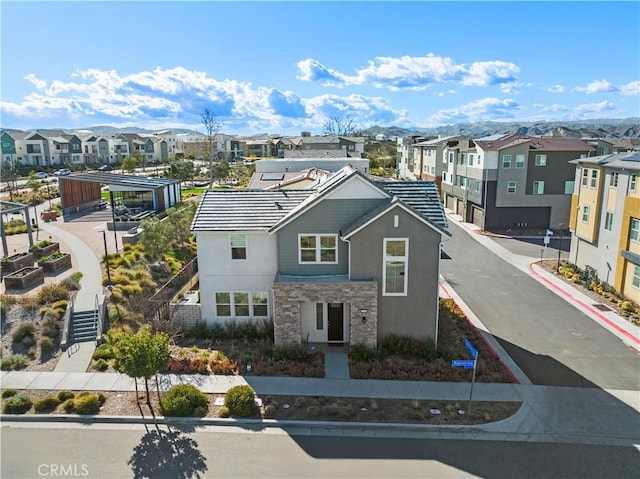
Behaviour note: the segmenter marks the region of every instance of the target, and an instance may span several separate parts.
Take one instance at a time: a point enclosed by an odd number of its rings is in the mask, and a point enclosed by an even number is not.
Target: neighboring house
[[[640,305],[640,185],[638,185],[638,174],[640,170],[640,153],[619,153],[575,160],[571,162],[577,165],[575,173],[575,189],[572,199],[571,217],[569,225],[572,234],[569,260],[583,269],[590,267],[597,273],[599,279],[608,283],[635,303]]]
[[[351,166],[363,173],[368,173],[369,160],[365,158],[349,158],[318,157],[314,158],[269,158],[256,161],[255,173],[278,173],[299,172],[307,170],[310,168],[318,168],[334,172],[339,170],[346,166]]]
[[[420,179],[420,167],[415,162],[414,145],[424,139],[422,136],[416,135],[396,138],[397,151],[396,168],[396,173],[398,177],[413,180]]]
[[[468,141],[470,139],[453,136],[447,136],[418,142],[413,145],[415,169],[414,170],[420,179],[428,181],[435,181],[440,189],[442,179],[442,175],[446,168],[447,163],[444,152],[445,148],[452,148],[458,145],[462,141]]]
[[[52,165],[49,142],[47,137],[41,133],[36,131],[25,136],[23,142],[25,150],[22,163],[26,166],[39,166],[44,167]]]
[[[323,136],[304,136],[298,137],[298,149],[303,150],[316,150],[329,151],[342,150],[346,152],[347,156],[352,157],[361,158],[364,152],[364,138],[360,137],[351,137],[335,135],[325,135]]]
[[[191,227],[197,241],[201,312],[201,319],[209,324],[239,321],[273,320],[276,345],[298,344],[302,342],[367,344],[372,346],[388,334],[407,335],[421,339],[436,338],[438,315],[438,286],[441,243],[451,236],[446,229],[446,219],[434,182],[376,182],[351,167],[345,167],[312,190],[257,190],[207,191],[202,198]]]
[[[472,222],[484,229],[527,229],[558,228],[561,223],[565,225],[569,222],[571,200],[574,184],[575,165],[569,162],[577,158],[590,156],[594,148],[582,140],[573,138],[545,137],[536,137],[514,134],[495,136],[460,142],[456,147],[447,147],[443,152],[443,161],[447,161],[447,168],[443,173],[441,185],[445,206],[463,217],[465,221]]]
[[[22,131],[12,130],[4,130],[0,136],[0,139],[2,151],[2,162],[8,162],[14,165],[19,162],[23,161],[24,143],[23,139],[28,135]]]

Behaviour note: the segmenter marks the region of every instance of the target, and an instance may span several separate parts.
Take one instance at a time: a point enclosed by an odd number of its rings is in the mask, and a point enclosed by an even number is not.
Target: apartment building
[[[576,165],[575,176],[575,189],[572,195],[570,225],[572,234],[569,260],[583,269],[590,267],[597,273],[599,279],[608,283],[635,303],[640,304],[640,188],[638,184],[638,173],[640,169],[640,152],[612,154],[578,159],[571,162]]]
[[[555,228],[565,227],[569,222],[571,197],[574,185],[575,165],[570,163],[571,160],[590,156],[595,148],[580,139],[553,137],[535,137],[515,134],[490,136],[473,140],[459,141],[457,145],[444,147],[442,160],[446,167],[442,174],[441,188],[445,206],[464,218],[486,230],[506,230]]]

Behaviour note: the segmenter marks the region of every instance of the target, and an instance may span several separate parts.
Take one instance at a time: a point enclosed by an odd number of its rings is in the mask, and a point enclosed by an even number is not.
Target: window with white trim
[[[619,172],[613,171],[615,172],[611,172],[610,179],[610,187],[612,188],[616,188],[618,187],[619,177]]]
[[[640,266],[634,265],[633,271],[632,282],[632,286],[638,289],[640,289]]]
[[[534,181],[533,184],[533,189],[532,194],[536,195],[540,195],[544,194],[544,181]]]
[[[520,154],[515,156],[515,167],[520,169],[524,168],[525,164],[525,155]]]
[[[547,159],[547,155],[545,154],[537,154],[539,155],[535,155],[535,159],[534,162],[535,166],[546,166]]]
[[[469,154],[469,166],[474,166],[475,155],[473,154]]]
[[[515,194],[516,192],[517,182],[515,181],[509,181],[507,185],[507,193],[511,194]]]
[[[408,259],[408,238],[384,238],[383,245],[383,296],[406,296],[407,292],[408,277],[407,273]]]
[[[588,185],[589,173],[589,169],[585,168],[583,168],[582,171],[582,186],[586,186],[585,187]]]
[[[324,303],[316,303],[316,330],[323,330],[324,328]]]
[[[636,242],[640,242],[640,219],[632,218],[631,219],[630,228],[630,232],[629,236],[631,241]]]
[[[597,185],[598,171],[597,169],[592,169],[591,171],[591,175],[590,188],[596,188]]]
[[[247,259],[247,246],[246,235],[231,235],[230,238],[231,260],[243,260]]]
[[[338,262],[337,251],[337,235],[333,234],[317,234],[311,235],[303,234],[299,234],[299,263],[310,264],[316,264],[325,263],[334,264]]]
[[[629,179],[629,191],[631,192],[635,192],[637,187],[637,174],[635,173],[631,173]]]
[[[511,166],[511,155],[503,155],[502,160],[502,167],[505,168],[510,168]]]
[[[613,227],[613,223],[614,215],[612,212],[606,212],[605,219],[605,224],[604,229],[608,231],[612,231]]]
[[[216,312],[216,316],[221,317],[268,317],[268,293],[262,291],[254,292],[239,291],[235,292],[215,292]]]
[[[583,206],[582,221],[585,222],[585,223],[589,221],[590,207],[589,205],[585,205]]]

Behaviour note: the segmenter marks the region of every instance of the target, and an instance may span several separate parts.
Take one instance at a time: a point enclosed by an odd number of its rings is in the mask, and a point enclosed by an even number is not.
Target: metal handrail
[[[60,346],[63,351],[66,350],[68,343],[70,339],[71,327],[70,328],[71,323],[71,319],[73,312],[74,305],[73,304],[73,299],[69,298],[67,306],[65,313],[62,333],[62,337]]]
[[[96,346],[100,344],[102,340],[102,332],[104,320],[103,318],[104,314],[103,308],[104,302],[101,304],[99,300],[98,294],[96,294],[95,301],[95,315],[94,324],[96,331],[96,338],[95,340]]]

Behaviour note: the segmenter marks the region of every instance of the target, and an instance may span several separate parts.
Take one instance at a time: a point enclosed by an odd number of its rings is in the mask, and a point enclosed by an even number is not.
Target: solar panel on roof
[[[261,181],[280,181],[284,179],[284,174],[282,173],[265,173],[261,175]]]

